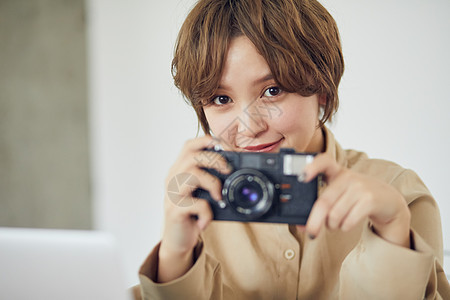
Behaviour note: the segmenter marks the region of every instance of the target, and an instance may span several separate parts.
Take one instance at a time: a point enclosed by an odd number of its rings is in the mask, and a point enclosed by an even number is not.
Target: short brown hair
[[[310,96],[314,94],[326,94],[326,104],[322,107],[323,113],[320,122],[320,127],[332,117],[338,107],[338,86],[344,70],[344,64],[339,34],[335,21],[325,8],[318,1],[310,0],[200,0],[188,15],[179,32],[172,64],[172,73],[174,82],[195,109],[200,124],[207,135],[211,132],[203,110],[205,102],[213,97],[218,88],[229,43],[233,37],[243,35],[249,38],[259,52],[266,60],[277,83],[284,91],[297,93],[303,96]]]

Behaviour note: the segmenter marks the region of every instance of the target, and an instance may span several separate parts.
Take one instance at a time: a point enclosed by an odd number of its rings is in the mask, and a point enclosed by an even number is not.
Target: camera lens
[[[245,215],[249,218],[257,218],[265,214],[270,208],[272,204],[274,191],[274,187],[270,180],[261,172],[253,169],[241,169],[229,176],[225,181],[223,191],[224,199],[227,199],[231,206],[237,213]]]
[[[250,177],[245,180],[241,181],[239,186],[236,189],[235,195],[236,201],[239,205],[245,208],[249,208],[252,207],[260,201],[263,195],[263,192],[260,185],[256,184]],[[250,182],[248,181],[250,178]]]

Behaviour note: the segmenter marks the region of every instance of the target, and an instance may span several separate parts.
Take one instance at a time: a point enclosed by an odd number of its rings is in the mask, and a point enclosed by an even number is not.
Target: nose
[[[246,107],[242,108],[241,113],[238,119],[238,126],[237,137],[240,137],[249,139],[258,137],[262,133],[268,129],[268,126],[266,118],[262,112],[258,107],[257,101],[253,101]]]

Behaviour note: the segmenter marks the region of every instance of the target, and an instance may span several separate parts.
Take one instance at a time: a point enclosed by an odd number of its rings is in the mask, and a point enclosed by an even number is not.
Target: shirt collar
[[[325,126],[322,129],[324,137],[325,143],[325,153],[331,156],[339,165],[346,166],[346,157],[345,152],[336,140],[332,132]]]

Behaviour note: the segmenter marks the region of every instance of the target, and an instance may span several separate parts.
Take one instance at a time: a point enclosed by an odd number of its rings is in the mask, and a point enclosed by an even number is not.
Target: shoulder
[[[363,152],[349,149],[351,150],[344,150],[346,157],[347,167],[352,170],[381,180],[393,186],[403,194],[407,202],[411,204],[414,200],[423,196],[431,196],[430,192],[416,172],[410,169],[405,168],[398,164],[389,160],[370,158]]]
[[[388,160],[371,158],[365,153],[363,152],[351,149],[344,150],[346,161],[346,167],[354,171],[377,177],[385,180],[389,182],[393,180],[399,176],[407,170],[398,164]]]

